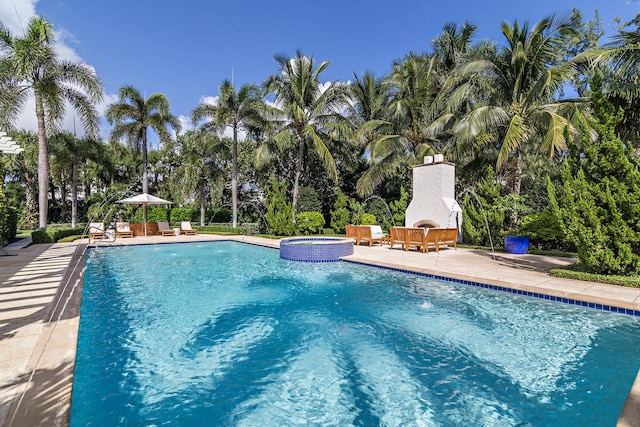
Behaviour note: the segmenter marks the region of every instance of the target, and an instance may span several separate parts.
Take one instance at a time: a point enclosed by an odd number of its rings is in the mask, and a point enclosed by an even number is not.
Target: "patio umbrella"
[[[147,204],[170,205],[172,202],[150,195],[147,193],[143,193],[138,195],[120,200],[115,203],[128,204],[143,204],[143,223],[144,235],[147,235],[146,223],[147,223]]]

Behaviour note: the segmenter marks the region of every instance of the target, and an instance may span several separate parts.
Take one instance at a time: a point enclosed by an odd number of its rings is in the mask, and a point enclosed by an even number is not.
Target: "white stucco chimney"
[[[443,162],[439,156],[434,163],[413,166],[413,197],[406,211],[405,226],[414,227],[426,222],[435,222],[440,227],[461,229],[462,217],[461,209],[455,199],[455,164]]]

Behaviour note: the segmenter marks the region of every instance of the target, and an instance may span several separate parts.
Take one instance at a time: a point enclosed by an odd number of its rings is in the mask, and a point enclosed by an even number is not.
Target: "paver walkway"
[[[82,250],[87,240],[68,244],[36,245],[8,251],[12,256],[0,256],[0,425],[13,427],[24,426],[63,426],[68,423],[82,281],[81,274],[84,257]],[[378,246],[372,247],[358,246],[348,260],[491,284],[636,310],[640,310],[640,290],[550,277],[547,273],[549,269],[573,262],[568,259],[530,255],[514,255],[462,249],[454,250],[449,248],[427,254]],[[238,240],[277,248],[280,241],[246,236],[226,236],[198,235],[196,236],[154,237],[122,239],[110,244],[144,244],[213,240]],[[637,379],[618,426],[640,426],[640,381]]]

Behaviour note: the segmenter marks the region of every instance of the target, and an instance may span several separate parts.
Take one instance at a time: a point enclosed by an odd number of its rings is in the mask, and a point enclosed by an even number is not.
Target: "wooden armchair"
[[[391,227],[390,232],[389,245],[391,250],[395,244],[400,244],[403,250],[406,243],[406,228],[402,227]]]
[[[372,226],[366,225],[357,226],[357,233],[358,237],[357,244],[363,241],[368,242],[368,245],[371,247],[374,242],[378,242],[382,245],[386,238],[380,227],[380,232],[374,233]]]
[[[415,246],[417,250],[424,252],[424,248],[425,230],[422,228],[406,228],[406,238],[405,251],[409,250],[410,246]]]

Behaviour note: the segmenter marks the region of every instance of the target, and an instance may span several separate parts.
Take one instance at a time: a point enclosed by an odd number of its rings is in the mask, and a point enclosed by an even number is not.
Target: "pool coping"
[[[63,277],[59,282],[55,298],[48,305],[47,321],[43,324],[36,344],[33,348],[26,371],[17,376],[23,380],[16,387],[16,394],[9,406],[8,416],[0,424],[4,426],[69,425],[71,398],[82,288],[82,279],[86,255],[85,251],[79,251],[70,259]],[[529,286],[483,277],[481,282],[477,277],[464,274],[452,274],[449,270],[444,277],[437,269],[422,266],[399,264],[404,259],[434,261],[428,258],[429,254],[402,254],[399,261],[389,261],[389,255],[382,256],[388,260],[383,262],[366,255],[382,248],[356,247],[356,253],[341,260],[381,268],[386,268],[459,282],[470,282],[514,290],[518,293],[527,292],[544,293],[539,286]],[[181,240],[163,238],[131,241],[125,238],[121,243],[103,246],[182,243],[212,241],[235,241],[278,249],[279,240],[242,236],[201,236],[200,238]],[[624,405],[617,424],[618,427],[640,427],[640,370]],[[640,303],[605,298],[549,288],[544,288],[555,297],[584,299],[606,305],[640,310]],[[87,249],[86,242],[78,242],[76,246]],[[76,268],[68,268],[75,262]],[[448,255],[455,254],[450,250]],[[60,309],[66,305],[66,310]]]

